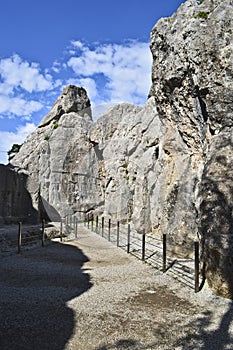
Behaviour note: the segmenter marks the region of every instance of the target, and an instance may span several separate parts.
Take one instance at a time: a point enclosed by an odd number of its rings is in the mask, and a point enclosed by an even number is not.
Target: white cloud
[[[73,49],[77,49],[77,53],[70,58],[67,63],[68,67],[72,68],[79,81],[87,79],[95,80],[96,91],[102,91],[95,95],[96,102],[110,102],[125,101],[137,104],[143,104],[147,97],[151,83],[151,73],[152,59],[149,47],[149,43],[135,41],[131,41],[121,44],[101,44],[91,47],[79,41],[72,41]]]
[[[71,41],[72,46],[79,49],[83,49],[84,47],[84,45],[81,41],[77,40],[78,41],[72,40],[74,41]]]
[[[26,125],[22,125],[18,127],[15,133],[13,132],[0,131],[0,163],[7,164],[8,162],[8,157],[7,152],[11,147],[14,143],[21,144],[23,143],[28,135],[35,130],[36,126],[32,123],[26,123]]]
[[[59,61],[55,61],[52,66],[51,68],[53,72],[58,73],[56,74],[60,73],[62,66],[62,65]]]
[[[0,118],[18,117],[26,120],[30,120],[33,114],[44,108],[44,103],[48,100],[51,93],[62,84],[60,79],[55,80],[47,68],[42,74],[39,64],[23,60],[19,55],[15,54],[13,56],[6,58],[0,59]]]
[[[30,115],[34,112],[36,112],[43,108],[43,105],[39,102],[33,100],[29,101],[20,97],[12,97],[0,94],[0,114],[5,114],[3,115],[9,116],[13,115],[21,117],[26,117]]]
[[[29,132],[30,133],[35,126],[32,122],[18,128],[16,132],[11,132],[11,128],[16,126],[23,121],[28,121],[33,120],[33,114],[39,115],[37,112],[41,110],[46,106],[50,106],[54,103],[53,96],[57,97],[59,93],[57,88],[64,84],[64,80],[68,84],[82,85],[87,91],[92,103],[94,119],[107,108],[114,103],[125,101],[136,104],[143,104],[146,100],[151,83],[151,71],[152,59],[148,43],[136,41],[130,41],[119,44],[110,43],[106,44],[97,43],[90,45],[80,41],[72,41],[69,52],[69,58],[65,63],[63,59],[57,59],[50,68],[42,71],[39,64],[24,60],[17,54],[7,58],[0,58],[0,118],[12,118],[13,123],[9,126],[8,131],[0,131],[0,151],[8,151],[13,143],[21,143]],[[4,162],[8,161],[6,153],[0,153],[0,161]],[[56,80],[55,75],[60,79]]]
[[[17,88],[19,87],[25,90],[30,93],[37,91],[42,91],[49,90],[53,88],[52,76],[48,74],[44,75],[40,73],[40,69],[38,63],[28,63],[27,61],[23,61],[20,56],[15,54],[11,57],[2,59],[0,61],[0,76],[2,81],[7,85],[13,88]]]

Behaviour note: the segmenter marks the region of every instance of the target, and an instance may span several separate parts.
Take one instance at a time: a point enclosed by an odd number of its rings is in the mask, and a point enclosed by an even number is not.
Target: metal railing
[[[200,271],[199,242],[194,240],[193,247],[193,258],[174,257],[170,249],[166,234],[163,234],[162,237],[142,231],[142,233],[138,233],[131,223],[123,223],[119,221],[113,221],[110,217],[87,215],[84,214],[83,220],[78,220],[76,216],[68,215],[60,221],[60,231],[58,235],[60,242],[69,240],[78,239],[80,229],[86,228],[106,239],[125,251],[164,273],[168,274],[175,279],[198,292],[200,289],[200,278],[202,277]],[[45,220],[42,221],[40,230],[30,231],[26,230],[20,221],[18,227],[17,250],[18,254],[22,253],[23,249],[29,246],[37,245],[45,246],[47,241],[50,239],[45,232]],[[201,285],[204,285],[202,280]]]
[[[84,216],[83,220],[78,222],[75,216],[66,219],[66,222],[70,231],[69,235],[69,239],[78,239],[78,227],[85,227],[95,233],[113,243],[118,247],[123,249],[128,253],[149,264],[164,273],[166,273],[180,282],[195,290],[196,294],[200,289],[200,281],[201,277],[200,270],[199,243],[198,241],[193,241],[193,257],[189,258],[185,258],[177,256],[174,258],[171,250],[169,250],[169,244],[166,233],[161,237],[155,234],[138,233],[130,223],[122,223],[119,221],[114,221],[109,217],[88,215]]]

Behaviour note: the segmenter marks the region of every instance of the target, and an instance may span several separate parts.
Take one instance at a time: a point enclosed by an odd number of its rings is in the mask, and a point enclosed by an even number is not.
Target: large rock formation
[[[90,102],[84,89],[72,86],[66,87],[49,114],[44,118],[34,133],[29,136],[12,163],[17,168],[24,169],[30,180],[28,184],[35,208],[44,208],[50,218],[64,216],[68,213],[103,213],[123,221],[130,220],[139,232],[167,233],[171,251],[184,257],[192,254],[194,239],[200,238],[202,243],[202,256],[209,284],[219,294],[233,298],[233,281],[231,252],[233,240],[232,196],[232,85],[232,0],[206,0],[199,4],[194,0],[187,0],[171,18],[161,19],[151,31],[151,49],[153,57],[152,78],[152,85],[147,103],[141,108],[126,103],[115,106],[107,112],[94,124],[91,119]]]
[[[71,85],[63,89],[62,94],[55,103],[49,114],[45,116],[35,131],[26,140],[22,146],[19,153],[12,161],[13,165],[17,168],[23,168],[25,173],[28,177],[28,188],[32,196],[34,206],[40,210],[41,216],[46,217],[53,221],[62,219],[60,218],[70,213],[76,211],[76,206],[81,212],[83,205],[85,208],[85,200],[81,201],[80,205],[76,205],[79,196],[86,198],[86,191],[89,192],[89,179],[86,181],[86,174],[89,174],[89,153],[90,143],[88,137],[88,133],[92,123],[90,102],[85,90],[82,88]],[[73,183],[77,183],[80,187],[74,189]]]
[[[193,217],[197,217],[198,228],[203,244],[203,259],[206,265],[206,274],[210,285],[217,293],[228,296],[233,296],[232,254],[233,230],[232,205],[233,201],[232,180],[232,157],[233,89],[232,85],[233,71],[233,35],[232,31],[233,5],[231,0],[205,0],[199,5],[193,0],[189,0],[182,5],[177,13],[170,18],[160,20],[154,28],[151,34],[151,49],[153,56],[152,83],[150,95],[154,96],[158,110],[166,129],[165,134],[179,134],[182,140],[182,154],[186,149],[186,156],[187,174],[186,179],[179,177],[178,182],[187,188],[178,191],[178,193],[186,193],[188,216],[193,212]],[[177,162],[180,152],[173,148],[169,149],[170,154],[174,168],[179,168]],[[196,226],[192,218],[187,216],[188,221],[184,218],[184,228],[187,233],[189,224]]]

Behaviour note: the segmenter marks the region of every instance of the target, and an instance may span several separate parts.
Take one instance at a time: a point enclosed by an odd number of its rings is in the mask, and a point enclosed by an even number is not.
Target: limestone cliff
[[[92,122],[90,105],[90,101],[84,89],[71,85],[64,88],[60,97],[58,98],[49,114],[43,118],[37,129],[28,137],[22,146],[19,153],[12,159],[12,163],[16,168],[23,168],[25,173],[28,177],[28,189],[32,196],[32,200],[35,208],[39,210],[42,216],[47,216],[50,220],[54,221],[69,213],[73,212],[73,208],[78,200],[79,196],[87,198],[83,187],[89,191],[89,178],[86,182],[86,176],[89,172],[89,152],[90,145],[88,137],[88,133]],[[85,200],[78,205],[78,210],[84,206],[85,208]],[[80,188],[73,189],[73,183],[78,183]]]
[[[232,157],[233,89],[232,83],[233,73],[233,35],[232,31],[233,5],[232,0],[205,0],[200,5],[194,0],[189,0],[182,5],[177,13],[170,18],[160,20],[151,32],[151,50],[153,55],[152,84],[150,95],[154,96],[157,107],[165,128],[164,135],[172,135],[176,133],[180,135],[182,146],[181,152],[172,147],[168,149],[172,164],[174,169],[180,169],[177,161],[185,149],[186,156],[184,162],[187,168],[185,177],[178,175],[175,184],[171,184],[171,192],[185,195],[187,203],[187,215],[182,222],[185,231],[193,230],[189,225],[197,227],[203,243],[203,259],[206,265],[206,273],[209,283],[216,292],[225,295],[233,295],[232,254],[233,231],[232,208],[233,197],[232,184],[232,173],[233,161]],[[191,211],[196,219],[195,224],[190,215]],[[183,187],[177,191],[177,182]],[[166,141],[162,149],[167,149]]]
[[[193,240],[199,238],[202,243],[202,256],[209,284],[219,294],[233,298],[233,281],[231,252],[233,242],[232,191],[232,97],[233,53],[232,22],[233,9],[231,0],[204,0],[200,5],[194,0],[187,0],[172,17],[159,20],[153,29],[151,35],[151,51],[153,56],[152,85],[147,103],[141,108],[126,103],[115,106],[107,112],[94,124],[91,119],[90,102],[83,88],[72,86],[66,87],[49,114],[45,117],[33,134],[29,136],[12,163],[17,168],[22,168],[29,178],[28,189],[31,194],[35,208],[43,208],[51,219],[71,213],[79,216],[83,213],[106,214],[123,221],[129,219],[140,233],[144,230],[158,234],[167,233],[170,250],[185,257],[189,256],[193,249]]]

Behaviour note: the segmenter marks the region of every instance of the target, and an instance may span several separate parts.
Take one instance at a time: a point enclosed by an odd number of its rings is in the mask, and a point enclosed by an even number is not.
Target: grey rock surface
[[[26,140],[17,156],[12,160],[12,164],[17,168],[23,168],[27,174],[29,179],[28,184],[28,189],[32,196],[33,204],[40,212],[42,217],[47,217],[52,221],[60,220],[64,216],[68,214],[78,199],[77,189],[86,198],[85,189],[91,181],[87,175],[89,174],[89,152],[90,144],[88,138],[88,131],[92,123],[90,106],[90,102],[84,89],[70,85],[64,88],[61,95],[55,103],[50,113],[44,118],[35,131]],[[78,183],[79,188],[74,188],[73,183]],[[58,116],[58,112],[64,111]],[[85,204],[84,200],[81,206]]]
[[[90,101],[84,88],[71,85],[68,86],[63,88],[61,96],[57,99],[51,110],[42,120],[38,126],[41,127],[48,125],[53,121],[54,124],[58,122],[62,115],[66,113],[75,112],[92,120],[91,113],[91,106]]]
[[[21,170],[17,172],[8,167],[1,164],[0,167],[0,226],[3,225],[13,223],[17,223],[20,221],[29,223],[37,220],[38,214],[37,210],[33,206],[30,192],[28,191],[27,186],[28,178],[24,171]]]
[[[233,69],[233,37],[232,30],[233,6],[232,1],[205,0],[200,5],[194,0],[187,0],[171,18],[160,20],[153,29],[151,35],[151,49],[153,57],[152,82],[150,96],[154,96],[159,113],[167,130],[164,135],[168,134],[168,126],[172,126],[180,136],[183,151],[172,150],[172,163],[176,168],[181,169],[177,164],[177,160],[185,150],[190,162],[186,158],[187,174],[186,178],[179,176],[179,183],[183,185],[177,194],[183,197],[182,203],[188,220],[183,220],[185,231],[196,229],[196,224],[202,240],[203,253],[203,259],[206,265],[206,275],[209,283],[216,292],[226,296],[233,296],[232,289],[232,267],[231,254],[233,227],[232,206],[232,123],[233,89],[232,85]],[[175,200],[175,214],[173,219],[176,223],[177,213],[180,209]],[[170,193],[174,196],[176,192],[174,182]],[[185,210],[185,199],[187,206]]]

